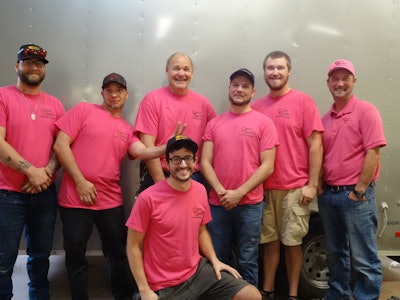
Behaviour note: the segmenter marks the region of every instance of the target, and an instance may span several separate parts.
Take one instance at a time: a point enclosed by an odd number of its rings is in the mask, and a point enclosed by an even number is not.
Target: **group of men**
[[[0,300],[12,298],[12,273],[18,252],[19,241],[24,227],[27,247],[30,299],[49,299],[49,283],[47,277],[57,205],[63,225],[65,260],[72,299],[88,299],[86,246],[94,226],[98,228],[109,271],[114,299],[131,299],[135,294],[142,299],[275,299],[275,277],[283,244],[289,285],[288,299],[297,300],[302,258],[301,242],[308,231],[309,204],[318,194],[318,204],[326,235],[328,265],[330,270],[329,287],[325,299],[378,299],[382,274],[375,241],[377,227],[374,186],[379,173],[379,149],[386,145],[380,114],[372,104],[358,99],[352,93],[357,78],[351,61],[340,59],[329,65],[327,84],[335,102],[321,120],[317,106],[307,94],[290,88],[288,82],[291,70],[291,59],[286,53],[279,51],[270,52],[263,61],[264,78],[270,92],[265,96],[252,102],[255,91],[255,76],[246,68],[233,72],[229,78],[230,111],[217,116],[211,103],[203,96],[189,89],[194,70],[190,56],[179,52],[169,56],[165,69],[169,85],[148,93],[141,102],[134,128],[122,118],[122,109],[129,95],[125,78],[116,72],[106,75],[102,85],[103,104],[80,103],[65,113],[60,100],[41,91],[40,85],[44,78],[47,52],[38,45],[28,44],[20,47],[15,66],[18,77],[17,85],[0,88],[0,292]],[[145,165],[137,198],[126,224],[119,181],[121,161],[126,154],[144,161]],[[54,176],[61,164],[64,170],[57,202]],[[356,273],[354,287],[350,288],[350,273],[353,268]],[[262,269],[258,264],[260,256],[263,263]],[[260,268],[263,280],[258,282]]]

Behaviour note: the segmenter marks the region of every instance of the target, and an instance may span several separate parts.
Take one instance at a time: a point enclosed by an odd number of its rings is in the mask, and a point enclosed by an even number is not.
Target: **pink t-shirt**
[[[333,104],[329,111],[323,116],[322,120],[325,130],[323,135],[324,157],[324,180],[327,184],[336,186],[347,185],[352,185],[357,183],[361,172],[363,163],[367,150],[371,149],[378,146],[382,147],[386,145],[382,121],[379,112],[374,105],[368,102],[360,100],[353,96],[352,98],[342,111],[336,114]],[[378,164],[373,180],[377,179],[379,175],[379,166]]]
[[[164,179],[140,193],[134,204],[130,215],[125,225],[134,230],[145,234],[143,245],[143,254],[144,268],[147,280],[152,290],[156,291],[162,289],[178,285],[184,282],[195,273],[200,259],[198,238],[200,226],[204,225],[211,221],[211,215],[207,199],[205,188],[197,182],[192,180],[190,189],[184,192],[173,189]]]
[[[187,127],[184,134],[196,142],[199,146],[199,150],[196,156],[200,157],[202,146],[202,136],[208,122],[216,116],[215,110],[210,102],[203,96],[189,89],[186,95],[180,96],[175,95],[171,93],[168,87],[163,87],[147,94],[141,102],[134,127],[135,131],[151,135],[156,137],[156,145],[166,144],[173,132],[178,121],[182,124],[187,123]],[[164,161],[165,155],[161,159],[162,166],[165,171],[169,171]],[[199,165],[198,163],[195,170],[199,170]]]
[[[52,148],[55,137],[58,131],[54,124],[57,119],[64,114],[64,108],[60,100],[50,95],[43,92],[36,96],[22,95],[20,91],[14,86],[0,87],[0,126],[6,128],[6,141],[24,158],[29,162],[36,167],[42,167],[46,166],[50,159],[52,154]],[[4,189],[19,192],[21,192],[21,188],[26,179],[25,175],[10,168],[0,162],[0,189]],[[36,116],[35,121],[30,118],[33,109]]]
[[[121,189],[119,185],[120,175],[120,165],[129,148],[132,143],[133,129],[122,117],[114,117],[100,105],[81,102],[75,106],[56,122],[56,126],[62,131],[66,133],[72,140],[71,148],[79,168],[86,179],[95,185],[97,192],[97,203],[93,205],[89,206],[83,203],[80,199],[76,191],[76,187],[72,179],[64,172],[59,194],[58,199],[59,205],[69,208],[82,208],[96,210],[113,208],[122,205],[122,198]]]
[[[276,126],[280,144],[276,151],[274,173],[268,178],[264,184],[264,189],[273,189],[284,190],[303,187],[309,181],[309,148],[306,139],[315,131],[323,132],[323,128],[317,106],[311,98],[305,93],[292,89],[282,97],[274,98],[268,95],[254,101],[251,106],[256,110],[270,117]]]
[[[212,141],[214,146],[213,163],[213,168],[221,184],[227,189],[236,189],[248,180],[248,179],[260,165],[260,153],[279,145],[276,129],[271,119],[256,111],[252,110],[242,114],[236,114],[229,111],[215,118],[209,122],[203,137],[204,141]],[[261,184],[241,198],[240,205],[249,204],[253,204],[261,202],[263,198],[263,186]],[[213,205],[220,205],[218,196],[212,188],[209,201]]]

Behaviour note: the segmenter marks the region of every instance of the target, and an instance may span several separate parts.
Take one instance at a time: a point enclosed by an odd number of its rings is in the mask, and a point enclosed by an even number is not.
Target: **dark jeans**
[[[120,300],[131,300],[137,288],[130,270],[126,254],[126,247],[127,231],[125,225],[125,218],[122,206],[116,208],[98,211],[87,209],[64,208],[59,206],[60,214],[63,225],[63,229],[64,247],[66,254],[65,260],[71,292],[72,299],[79,300],[89,299],[87,291],[88,273],[88,262],[86,256],[87,244],[93,229],[94,225],[97,227],[102,244],[102,251],[107,260],[107,264],[111,285],[112,293],[115,299]]]
[[[223,206],[218,206],[210,205],[212,216],[212,221],[207,226],[210,233],[216,254],[221,261],[228,264],[231,262],[231,255],[233,250],[237,258],[237,269],[245,280],[257,287],[258,285],[258,270],[259,244],[261,236],[261,228],[263,212],[263,200],[258,203],[249,205],[239,205],[227,212]]]
[[[54,227],[57,213],[57,198],[55,184],[53,184],[46,190],[37,194],[26,194],[4,190],[0,190],[0,300],[9,300],[12,296],[12,278],[13,268],[17,258],[20,241],[23,230],[25,229],[25,239],[28,257],[27,264],[27,270],[30,281],[28,284],[29,288],[29,297],[31,300],[36,299],[49,299],[49,283],[47,278],[49,267],[49,258],[52,247]]]

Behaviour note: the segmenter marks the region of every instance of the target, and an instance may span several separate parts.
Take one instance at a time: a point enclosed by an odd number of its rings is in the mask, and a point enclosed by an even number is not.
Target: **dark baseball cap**
[[[126,90],[127,88],[127,84],[125,78],[121,75],[117,73],[112,73],[104,77],[102,87],[103,88],[109,83],[113,82],[118,83],[124,87]]]
[[[20,47],[18,52],[17,55],[17,59],[18,63],[19,61],[31,58],[35,58],[39,59],[45,63],[46,65],[49,61],[46,59],[47,53],[48,52],[41,47],[37,45],[33,44],[25,44]]]
[[[183,135],[177,135],[168,140],[166,148],[166,154],[168,158],[168,154],[175,150],[178,150],[182,148],[185,148],[193,152],[194,156],[195,155],[198,149],[198,147],[197,143],[192,140],[188,137]]]
[[[254,87],[254,85],[255,81],[254,76],[252,72],[245,68],[242,68],[232,73],[230,77],[230,81],[232,81],[235,77],[240,76],[244,76],[248,78]]]

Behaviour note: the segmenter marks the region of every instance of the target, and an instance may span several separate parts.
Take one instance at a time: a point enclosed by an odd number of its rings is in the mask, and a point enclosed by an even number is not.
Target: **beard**
[[[37,73],[38,77],[34,79],[29,76],[30,74],[22,72],[21,70],[17,70],[19,71],[17,73],[20,80],[22,82],[27,85],[32,87],[36,87],[39,86],[44,79],[45,78],[45,74],[42,75],[38,74]]]
[[[176,180],[176,181],[183,182],[188,182],[190,180],[193,173],[194,172],[190,169],[187,169],[187,173],[186,175],[182,175],[179,173],[183,170],[177,169],[170,171],[170,176]]]
[[[271,79],[271,83],[269,79],[265,79],[266,84],[267,84],[270,89],[271,90],[276,91],[280,90],[286,85],[288,81],[288,76],[287,78],[283,78],[279,84],[271,84],[272,80]]]
[[[245,106],[249,104],[251,100],[251,99],[246,100],[241,102],[236,101],[231,97],[229,97],[230,102],[232,105],[239,106]]]

